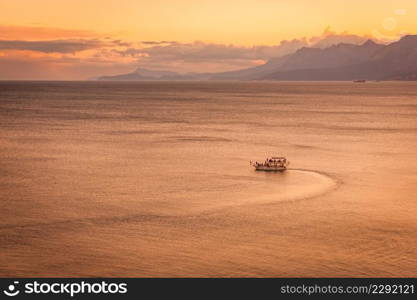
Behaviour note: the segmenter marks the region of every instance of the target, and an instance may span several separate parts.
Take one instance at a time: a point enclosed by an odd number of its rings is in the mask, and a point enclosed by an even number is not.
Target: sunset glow
[[[358,43],[369,38],[381,41],[395,40],[407,33],[417,33],[417,23],[415,16],[417,4],[414,0],[390,1],[356,1],[308,0],[286,1],[261,0],[199,1],[184,0],[172,1],[163,0],[145,1],[123,0],[58,1],[48,0],[0,0],[0,79],[86,79],[96,76],[131,71],[138,67],[160,70],[175,70],[181,72],[204,71],[211,72],[239,69],[256,65],[287,52],[290,47],[310,46],[318,40],[334,35],[351,42],[355,36]],[[288,50],[281,50],[283,44]]]

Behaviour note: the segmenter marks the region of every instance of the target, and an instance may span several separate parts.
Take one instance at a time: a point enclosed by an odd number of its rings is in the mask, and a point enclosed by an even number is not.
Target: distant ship
[[[251,160],[250,164],[258,171],[285,171],[290,162],[284,157],[269,157],[271,158],[267,158],[264,162],[255,162],[253,164]]]
[[[352,82],[359,83],[364,83],[367,81],[363,79],[357,79],[359,80],[355,80]]]

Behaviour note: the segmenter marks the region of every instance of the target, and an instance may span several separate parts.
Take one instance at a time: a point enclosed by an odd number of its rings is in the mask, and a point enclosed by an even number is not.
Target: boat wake
[[[281,203],[312,199],[321,196],[330,192],[337,188],[342,183],[336,177],[320,171],[304,169],[288,169],[282,173],[275,173],[268,172],[263,174],[268,183],[268,187],[263,187],[263,190],[256,193],[243,201],[243,204],[258,204]],[[261,174],[257,172],[256,175]]]
[[[334,190],[341,182],[333,176],[319,171],[303,169],[288,169],[284,172],[255,172],[250,176],[238,177],[247,183],[248,188],[239,192],[230,193],[212,201],[198,204],[194,209],[178,212],[173,212],[169,214],[146,214],[134,213],[130,215],[102,216],[96,216],[59,220],[44,222],[44,221],[19,224],[6,224],[0,225],[0,238],[4,232],[11,230],[21,230],[37,228],[45,230],[50,227],[65,229],[66,228],[72,228],[76,223],[79,226],[106,226],[118,224],[130,224],[148,222],[155,222],[161,224],[175,222],[179,218],[194,218],[198,216],[215,213],[221,210],[235,207],[272,204],[282,204],[295,201],[308,200],[321,196]]]

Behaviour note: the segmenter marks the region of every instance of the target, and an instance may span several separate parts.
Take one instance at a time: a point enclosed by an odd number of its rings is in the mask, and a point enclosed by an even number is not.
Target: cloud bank
[[[131,57],[137,59],[137,66],[144,68],[159,70],[168,70],[180,72],[192,72],[196,71],[211,72],[219,72],[240,69],[250,67],[264,63],[270,59],[292,53],[303,47],[314,47],[325,48],[336,44],[343,43],[360,44],[369,39],[374,39],[370,36],[359,36],[345,32],[339,33],[333,32],[328,26],[320,36],[282,41],[275,45],[257,45],[249,47],[245,46],[217,44],[198,41],[190,43],[183,43],[175,41],[143,41],[134,47],[129,47],[122,50],[115,50],[116,53],[124,57]]]

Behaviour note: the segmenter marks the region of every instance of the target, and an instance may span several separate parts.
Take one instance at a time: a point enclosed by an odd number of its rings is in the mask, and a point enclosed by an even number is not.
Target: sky
[[[111,75],[130,72],[138,68],[184,72],[215,72],[240,69],[262,64],[271,58],[291,53],[302,47],[325,47],[336,43],[345,42],[360,44],[368,39],[386,43],[397,40],[404,34],[417,34],[417,1],[412,0],[244,0],[68,0],[0,0],[0,80],[32,79],[81,80],[103,75]]]

